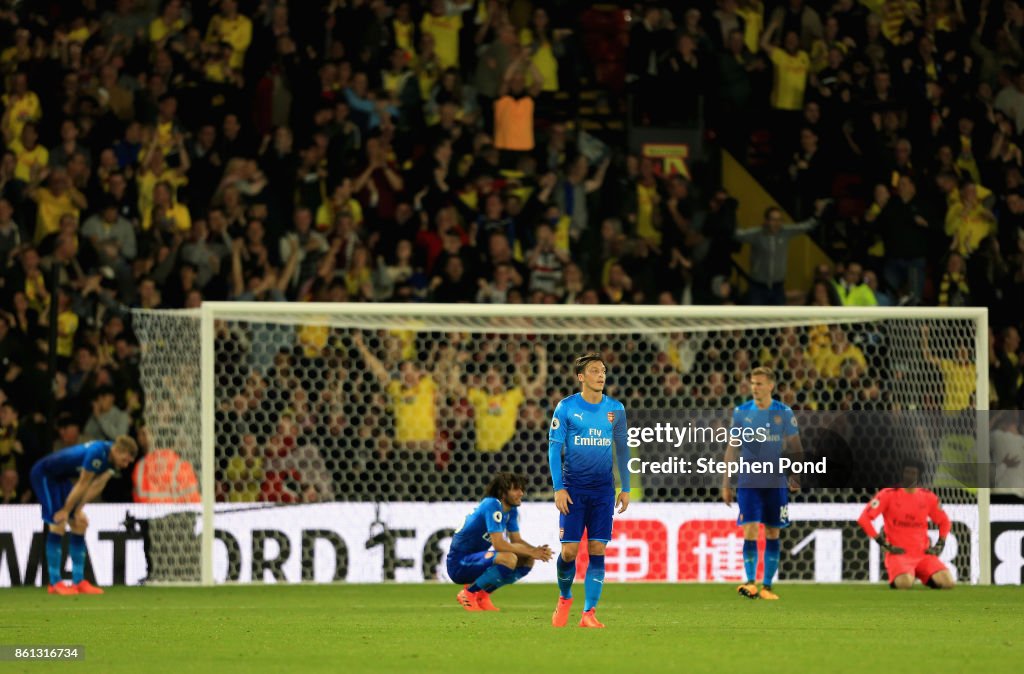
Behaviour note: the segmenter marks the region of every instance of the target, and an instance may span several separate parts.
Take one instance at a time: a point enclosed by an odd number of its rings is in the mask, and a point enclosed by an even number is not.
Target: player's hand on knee
[[[89,522],[88,519],[84,513],[80,511],[77,511],[72,519],[71,524],[74,528],[81,529],[83,530],[88,527]]]
[[[553,557],[553,553],[548,544],[533,548],[532,555],[533,559],[538,559],[545,562],[549,561]]]
[[[620,492],[616,500],[616,505],[619,506],[618,513],[620,514],[626,511],[630,502],[630,492]]]
[[[944,548],[945,543],[945,539],[941,538],[936,541],[935,545],[930,546],[926,551],[926,554],[936,556],[940,556]]]
[[[567,490],[562,489],[555,492],[555,503],[559,512],[566,515],[569,514],[569,505],[574,504]]]
[[[883,533],[879,533],[875,540],[882,549],[891,554],[898,555],[906,554],[903,548],[894,546],[886,540]]]

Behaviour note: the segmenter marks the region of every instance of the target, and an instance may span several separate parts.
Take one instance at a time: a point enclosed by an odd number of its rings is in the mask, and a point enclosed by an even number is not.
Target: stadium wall
[[[443,561],[451,535],[475,503],[329,503],[279,507],[243,504],[217,507],[213,573],[216,583],[334,582],[339,581],[362,583],[446,580]],[[739,580],[742,572],[742,540],[735,522],[735,510],[722,504],[634,504],[627,517],[618,518],[606,558],[609,581],[706,582]],[[194,576],[199,563],[201,507],[180,505],[99,504],[88,507],[91,525],[87,534],[90,576],[101,585],[173,581],[175,572]],[[790,504],[793,527],[785,532],[780,581],[880,581],[885,574],[876,543],[867,546],[856,522],[862,506],[855,504]],[[45,542],[38,506],[0,506],[0,587],[42,584]],[[1020,585],[1024,576],[1024,505],[991,506],[993,583]],[[943,556],[961,582],[979,577],[978,506],[948,504],[945,508],[954,523]],[[529,502],[520,507],[523,538],[536,543],[556,543],[552,505]],[[168,524],[187,535],[174,545],[174,563],[162,562],[147,541],[148,533]],[[538,564],[526,582],[555,582],[554,565]],[[181,560],[192,548],[195,568],[183,568]]]

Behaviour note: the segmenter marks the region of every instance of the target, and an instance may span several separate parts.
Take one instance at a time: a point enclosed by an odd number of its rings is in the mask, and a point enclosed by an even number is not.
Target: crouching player
[[[857,521],[868,536],[876,540],[885,552],[885,563],[891,589],[911,589],[916,578],[933,589],[952,589],[954,585],[953,576],[939,557],[951,528],[950,520],[941,508],[938,497],[931,491],[918,487],[923,468],[922,463],[912,460],[903,465],[901,485],[881,490],[865,508]],[[937,545],[929,547],[928,522],[929,517],[940,528]],[[877,532],[872,523],[881,514],[885,531]]]
[[[468,611],[497,611],[490,598],[491,594],[501,587],[517,582],[529,573],[536,558],[547,563],[552,557],[552,552],[548,545],[535,547],[523,540],[519,532],[518,509],[524,494],[525,478],[516,474],[499,472],[495,474],[487,488],[485,497],[454,534],[447,558],[447,571],[452,581],[465,586],[457,595],[457,602]]]
[[[49,593],[61,595],[86,594],[103,594],[102,590],[84,579],[85,557],[86,552],[84,535],[89,523],[81,508],[99,496],[111,476],[128,467],[139,453],[135,441],[127,436],[120,436],[114,442],[95,441],[69,447],[49,455],[35,463],[29,475],[32,487],[42,507],[42,517],[48,528],[46,553],[49,575]],[[72,582],[69,586],[61,580],[62,537],[70,527],[69,554],[72,560]]]

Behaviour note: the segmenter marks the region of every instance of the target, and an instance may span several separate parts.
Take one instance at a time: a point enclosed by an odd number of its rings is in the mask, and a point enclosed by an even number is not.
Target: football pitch
[[[1024,589],[1017,587],[961,587],[947,593],[923,589],[897,593],[881,585],[779,585],[780,602],[742,599],[727,585],[614,585],[607,588],[597,613],[608,627],[602,630],[576,628],[582,606],[582,582],[569,627],[554,630],[549,623],[557,592],[553,584],[507,587],[493,596],[500,613],[468,613],[455,604],[455,585],[330,585],[193,588],[109,588],[104,596],[53,597],[38,588],[0,591],[0,645],[84,645],[84,662],[0,662],[1,671],[146,672],[476,672],[493,671],[596,672],[610,668],[637,673],[673,671],[742,672],[1020,672],[1020,654],[1024,641]]]

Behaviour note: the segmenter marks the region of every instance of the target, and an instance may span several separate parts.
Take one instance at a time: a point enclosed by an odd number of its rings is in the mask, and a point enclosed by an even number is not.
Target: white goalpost
[[[546,436],[553,404],[576,389],[571,360],[583,351],[600,350],[609,362],[608,393],[624,402],[630,423],[705,410],[728,410],[749,394],[744,381],[751,368],[763,364],[776,369],[779,399],[820,418],[885,418],[857,434],[928,449],[928,472],[956,525],[947,563],[958,567],[961,582],[990,583],[992,570],[988,478],[988,314],[977,308],[924,308],[367,304],[207,302],[197,311],[135,311],[132,321],[140,342],[145,418],[154,446],[171,447],[196,466],[203,502],[175,522],[152,523],[149,544],[160,580],[210,585],[227,580],[407,580],[443,577],[443,552],[468,503],[479,499],[482,479],[498,468],[516,468],[529,479],[527,514],[548,503]],[[708,485],[643,475],[633,516],[624,518],[619,579],[681,580],[728,579],[728,570],[709,567],[714,544],[732,553],[728,510]],[[790,553],[780,569],[780,580],[878,580],[878,547],[856,532],[855,518],[866,499],[863,483],[808,489],[791,507]],[[805,447],[817,452],[824,436],[801,423]],[[265,522],[303,520],[287,537]],[[549,528],[553,519],[542,515],[523,522]],[[657,458],[656,448],[634,448],[634,456]],[[430,530],[414,531],[415,520],[430,520]]]

